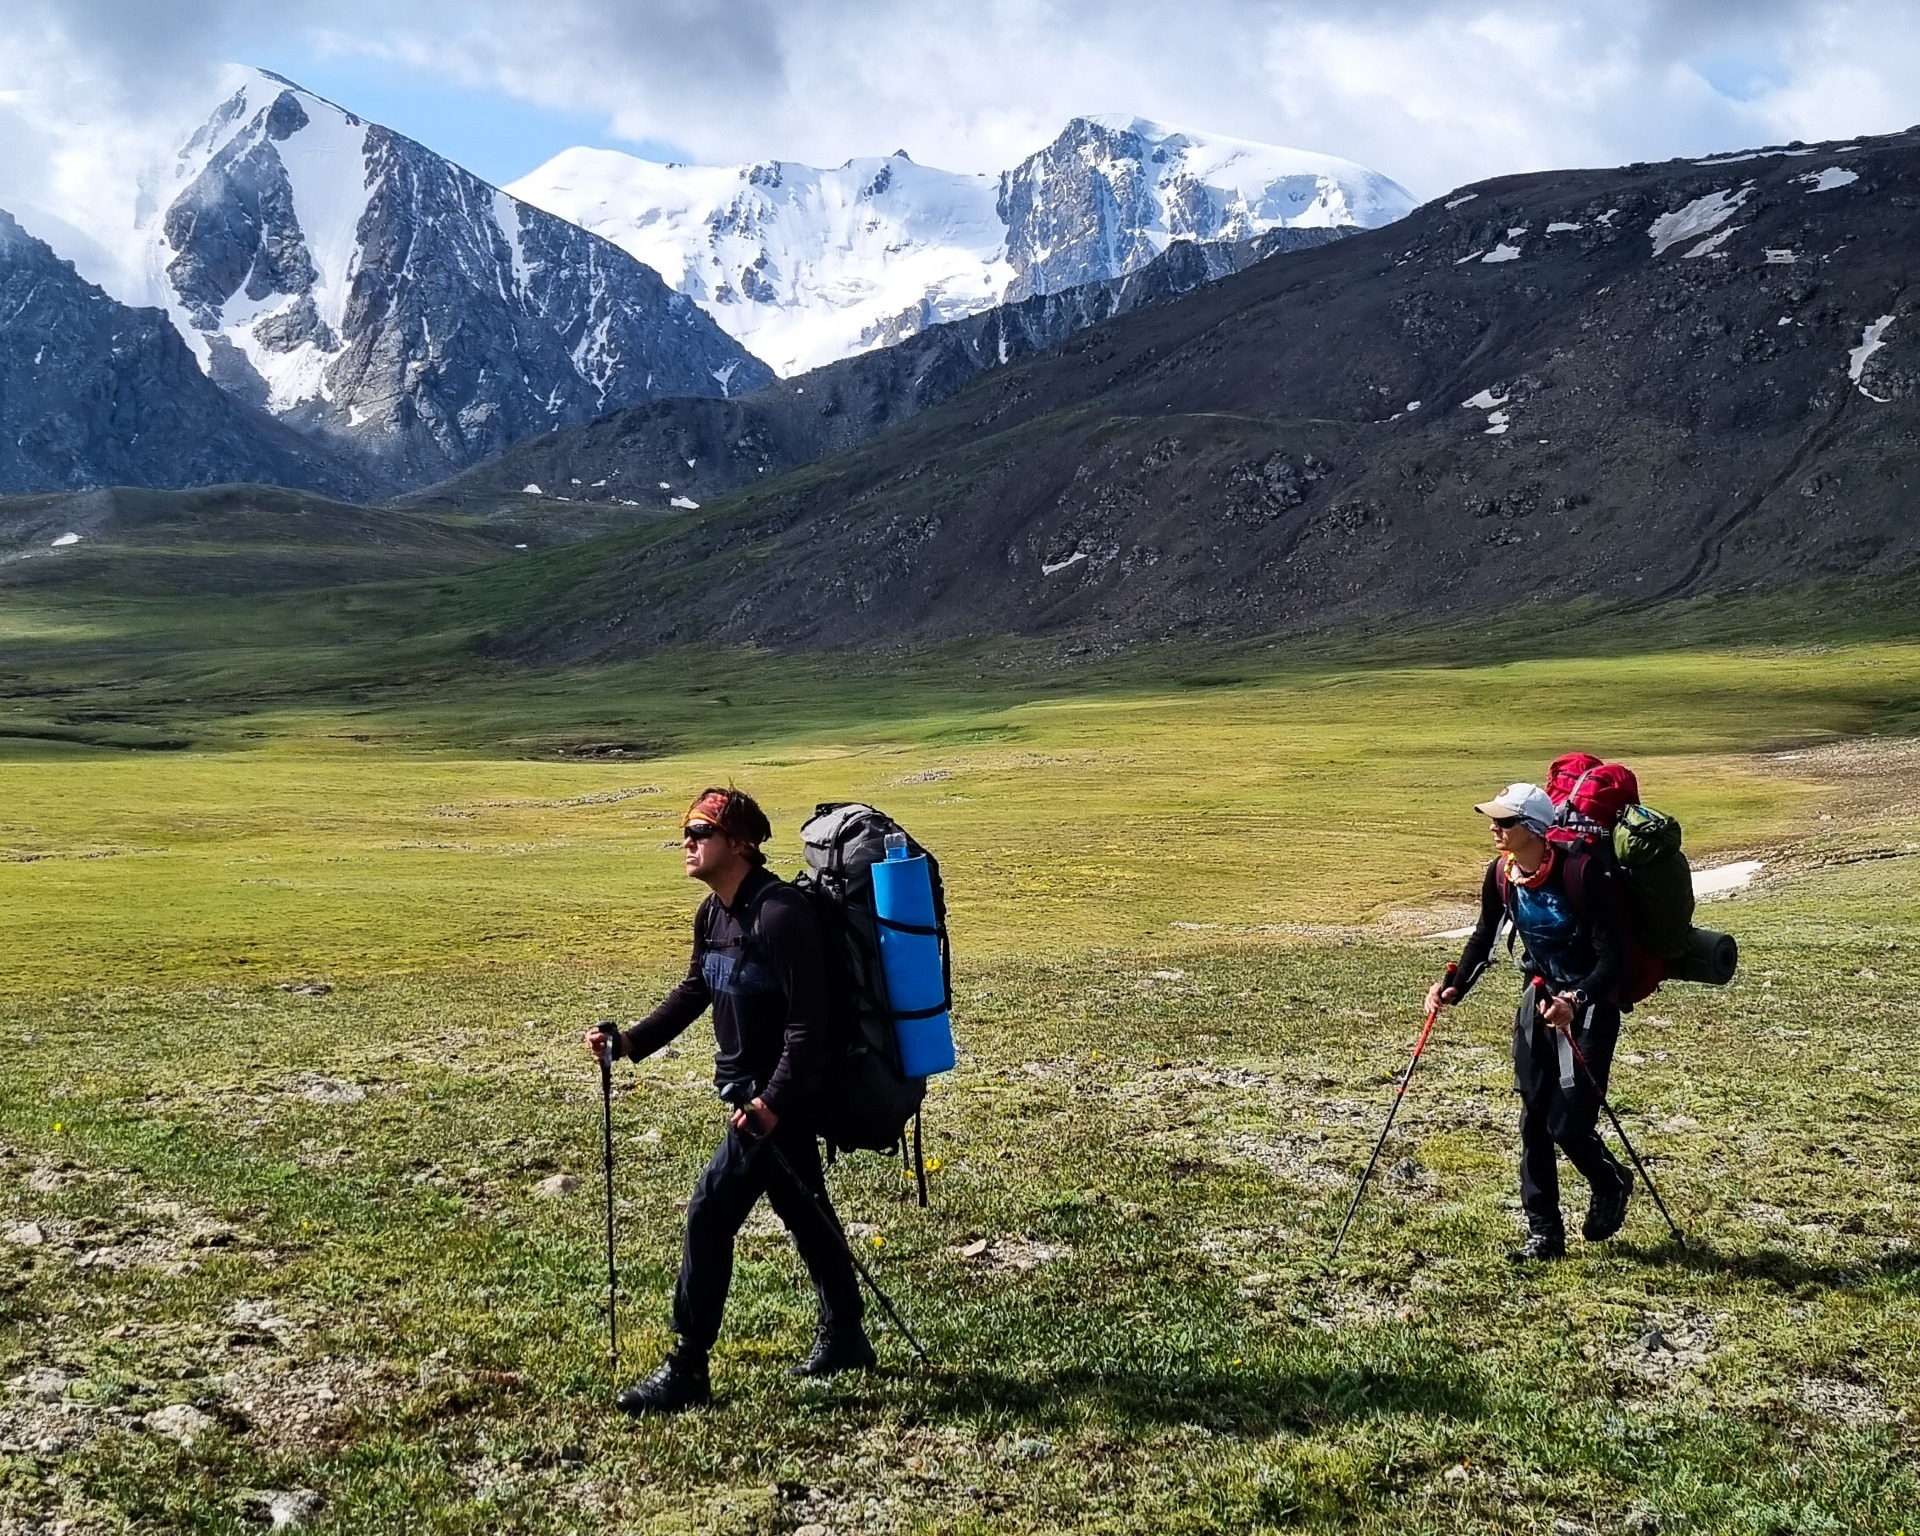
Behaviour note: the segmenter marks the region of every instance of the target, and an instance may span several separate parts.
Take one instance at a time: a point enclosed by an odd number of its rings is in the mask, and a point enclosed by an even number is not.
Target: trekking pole
[[[1576,1041],[1569,1026],[1566,1036],[1575,1061],[1588,1080],[1609,1120],[1680,1248],[1687,1250],[1686,1237],[1669,1212],[1648,1170],[1631,1141]]]
[[[893,1304],[861,1259],[820,1191],[816,1191],[803,1180],[770,1134],[756,1135],[749,1129],[745,1132],[751,1140],[767,1149],[790,1182],[809,1197],[825,1225],[838,1237],[843,1249],[859,1276],[866,1284],[893,1325],[923,1364],[929,1357]],[[746,1113],[750,1127],[753,1119],[748,1108],[752,1098],[750,1084],[726,1084],[721,1091],[722,1099],[729,1107]]]
[[[1438,1016],[1439,1004],[1427,1013],[1411,1058],[1400,1080],[1385,1123],[1344,1217],[1328,1262],[1336,1262],[1345,1237],[1394,1121],[1407,1088],[1425,1048]],[[1457,968],[1449,963],[1443,985],[1451,984]]]
[[[613,1142],[611,1112],[612,1077],[611,1072],[611,1042],[599,1054],[603,1112],[603,1159],[605,1183],[605,1207],[607,1270],[607,1300],[610,1373],[618,1378],[617,1295],[613,1169]]]

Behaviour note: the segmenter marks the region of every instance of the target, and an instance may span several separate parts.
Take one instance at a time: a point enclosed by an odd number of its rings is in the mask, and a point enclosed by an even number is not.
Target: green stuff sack
[[[1634,804],[1622,810],[1612,832],[1613,853],[1626,889],[1634,937],[1647,951],[1669,962],[1689,955],[1695,937],[1692,925],[1695,903],[1690,866],[1682,848],[1682,829],[1678,820],[1645,806]]]

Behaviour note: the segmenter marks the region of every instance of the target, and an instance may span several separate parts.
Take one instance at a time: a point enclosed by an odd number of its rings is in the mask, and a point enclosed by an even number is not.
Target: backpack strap
[[[753,946],[758,919],[767,897],[774,891],[789,884],[775,877],[750,899],[741,919],[740,957],[743,962]],[[711,929],[716,919],[715,914],[722,905],[717,896],[709,896],[706,910],[704,939],[708,947],[712,947]]]
[[[1495,878],[1504,913],[1503,925],[1505,930],[1507,952],[1511,958],[1515,949],[1518,937],[1516,914],[1516,899],[1509,875],[1505,855],[1499,855],[1494,861]],[[1498,944],[1499,932],[1497,928],[1493,941]]]
[[[1570,906],[1578,917],[1586,917],[1584,882],[1589,856],[1585,851],[1577,848],[1570,848],[1566,853],[1562,871],[1562,884]]]

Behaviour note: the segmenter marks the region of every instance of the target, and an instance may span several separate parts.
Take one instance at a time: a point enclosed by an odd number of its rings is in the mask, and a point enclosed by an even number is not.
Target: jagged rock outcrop
[[[1076,117],[1053,143],[1001,176],[997,208],[1006,229],[1006,259],[1014,274],[1005,296],[1012,301],[1125,274],[1148,264],[1175,240],[1206,243],[1245,241],[1275,229],[1373,228],[1403,216],[1414,206],[1410,194],[1385,177],[1345,160],[1170,128],[1137,117]]]

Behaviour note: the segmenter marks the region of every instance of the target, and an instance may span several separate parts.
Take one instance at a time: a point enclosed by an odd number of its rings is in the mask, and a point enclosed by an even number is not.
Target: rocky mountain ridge
[[[1341,226],[1274,230],[1253,240],[1206,244],[1178,241],[1152,262],[1129,275],[1020,301],[914,332],[884,346],[730,400],[692,399],[658,401],[624,409],[584,426],[535,437],[411,498],[413,504],[532,515],[555,502],[672,511],[689,510],[738,488],[856,446],[951,398],[983,373],[1036,355],[1095,324],[1149,305],[1164,303],[1260,260],[1331,243],[1351,233]]]
[[[231,94],[128,202],[121,227],[112,209],[94,209],[89,259],[114,246],[99,275],[108,292],[127,304],[165,309],[205,373],[235,398],[298,430],[319,454],[353,464],[368,487],[388,492],[434,481],[527,436],[647,398],[724,395],[761,386],[773,375],[694,306],[621,249],[507,195],[422,146],[264,71],[241,71]],[[228,478],[252,472],[237,459]]]
[[[155,225],[172,311],[216,382],[311,434],[366,457],[392,482],[407,486],[440,477],[538,430],[578,422],[639,399],[723,394],[767,382],[767,370],[647,268],[608,243],[499,192],[421,145],[344,111],[272,75],[249,78],[186,146],[173,169],[178,190]]]
[[[74,267],[0,210],[0,494],[57,489],[76,490],[115,483],[193,485],[240,479],[306,485],[345,495],[365,495],[369,484],[355,469],[227,394],[206,377],[163,311],[126,307],[80,276]]]
[[[966,390],[853,451],[649,532],[643,559],[610,546],[603,566],[571,587],[546,623],[492,644],[526,660],[611,656],[689,640],[793,647],[895,645],[995,633],[1057,633],[1096,647],[1179,633],[1273,633],[1389,614],[1472,612],[1599,599],[1631,603],[1840,577],[1898,576],[1920,562],[1920,320],[1912,297],[1920,230],[1920,131],[1834,146],[1791,145],[1705,161],[1501,178],[1461,190],[1386,228],[1269,262],[1085,330],[1049,352],[981,374]]]

